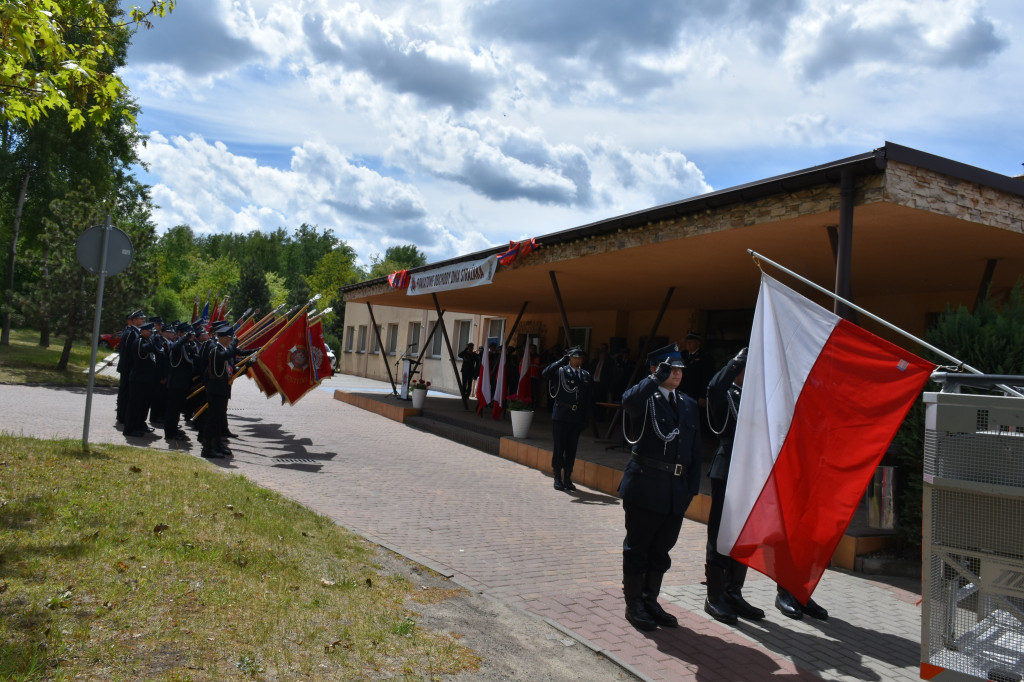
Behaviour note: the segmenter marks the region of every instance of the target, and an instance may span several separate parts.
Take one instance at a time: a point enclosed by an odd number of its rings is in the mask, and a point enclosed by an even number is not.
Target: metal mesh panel
[[[1024,675],[1024,400],[1001,397],[951,394],[930,394],[926,399],[928,410],[924,457],[925,503],[923,572],[925,596],[921,660],[980,679],[1022,679]]]

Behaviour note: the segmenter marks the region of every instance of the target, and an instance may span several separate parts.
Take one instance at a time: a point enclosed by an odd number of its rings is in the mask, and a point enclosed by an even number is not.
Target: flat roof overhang
[[[555,272],[565,307],[574,312],[657,309],[670,286],[676,287],[669,309],[721,310],[753,307],[760,274],[746,250],[754,250],[830,289],[835,281],[835,265],[827,226],[839,224],[838,183],[843,171],[862,177],[884,174],[887,161],[899,161],[1024,197],[1024,182],[888,143],[885,147],[867,154],[536,238],[540,249],[510,268],[499,267],[490,285],[437,293],[442,309],[493,315],[515,315],[526,300],[530,314],[556,313],[557,307],[549,271]],[[1024,234],[882,200],[874,197],[856,204],[853,221],[852,282],[854,297],[977,290],[988,260],[998,260],[992,288],[1011,288],[1024,273]],[[788,216],[788,212],[758,224],[714,228],[703,217],[764,199],[816,188],[835,194],[834,209]],[[384,277],[343,288],[346,302],[433,310],[433,297],[391,289]],[[412,270],[416,272],[501,253],[506,247],[498,247]]]

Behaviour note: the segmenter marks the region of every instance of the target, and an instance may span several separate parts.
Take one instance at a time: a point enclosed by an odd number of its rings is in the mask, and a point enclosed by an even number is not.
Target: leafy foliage
[[[73,131],[83,128],[87,120],[100,125],[112,117],[126,117],[134,124],[134,113],[125,107],[126,86],[108,66],[117,43],[125,41],[131,31],[150,26],[151,18],[163,16],[174,9],[175,0],[154,0],[147,11],[132,6],[126,18],[116,1],[5,0],[0,8],[0,118],[34,124],[51,111],[63,110]]]
[[[1024,375],[1024,289],[1019,285],[1012,290],[1004,301],[998,302],[986,298],[973,313],[962,306],[955,310],[947,310],[927,333],[925,340],[978,370],[990,374]],[[919,400],[908,414],[894,440],[896,462],[903,476],[897,516],[897,537],[904,552],[909,556],[918,557],[921,549],[922,482],[925,410]],[[949,362],[925,352],[924,356],[941,365]],[[926,391],[937,391],[940,387],[930,383]]]
[[[389,275],[396,270],[408,269],[425,265],[427,261],[425,254],[412,244],[389,247],[385,252],[384,257],[375,256],[371,258],[371,265],[368,275],[370,279]]]

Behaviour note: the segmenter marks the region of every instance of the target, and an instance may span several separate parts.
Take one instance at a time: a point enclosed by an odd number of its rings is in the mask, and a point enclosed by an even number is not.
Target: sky
[[[1024,173],[1024,5],[1018,0],[655,0],[638,3],[615,0],[368,0],[179,0],[173,13],[135,36],[122,77],[141,106],[140,129],[149,136],[137,176],[151,186],[158,232],[184,223],[203,234],[298,228],[303,223],[331,230],[356,251],[364,264],[394,245],[415,243],[431,262],[573,227],[871,151],[889,141],[1008,175]]]

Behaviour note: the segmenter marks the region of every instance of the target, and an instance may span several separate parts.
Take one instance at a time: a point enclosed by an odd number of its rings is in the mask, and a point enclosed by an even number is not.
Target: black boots
[[[643,602],[647,612],[658,625],[665,627],[678,627],[678,622],[676,617],[668,613],[658,604],[657,599],[659,595],[664,574],[656,573],[647,573],[644,577]]]
[[[640,575],[623,575],[623,589],[626,605],[625,615],[628,622],[638,629],[648,631],[656,629],[658,624],[647,610],[643,599],[644,577],[641,573]]]
[[[803,608],[793,595],[780,586],[777,590],[777,594],[775,602],[776,608],[786,616],[795,619],[802,619],[804,614]]]
[[[750,620],[760,620],[764,618],[765,614],[763,610],[755,607],[745,601],[741,591],[744,583],[747,570],[747,566],[735,560],[731,560],[729,568],[726,572],[727,578],[727,583],[725,591],[725,600],[732,609],[739,617]]]
[[[566,491],[576,491],[577,489],[571,480],[571,470],[563,470],[563,486]]]
[[[555,468],[554,473],[554,490],[559,491],[565,490],[565,486],[562,479],[561,470]]]
[[[720,622],[727,624],[735,624],[738,619],[737,613],[733,609],[725,597],[728,581],[728,577],[725,570],[713,564],[706,564],[705,569],[707,584],[707,596],[704,607],[704,611]]]
[[[209,439],[207,439],[202,441],[203,445],[201,452],[201,457],[206,458],[222,458],[225,456],[217,450]]]
[[[776,604],[777,608],[786,615],[795,619],[800,619],[805,614],[815,619],[824,621],[828,619],[828,611],[809,598],[806,605],[800,604],[794,596],[782,587],[778,587],[777,591]],[[794,608],[799,615],[793,615]]]

